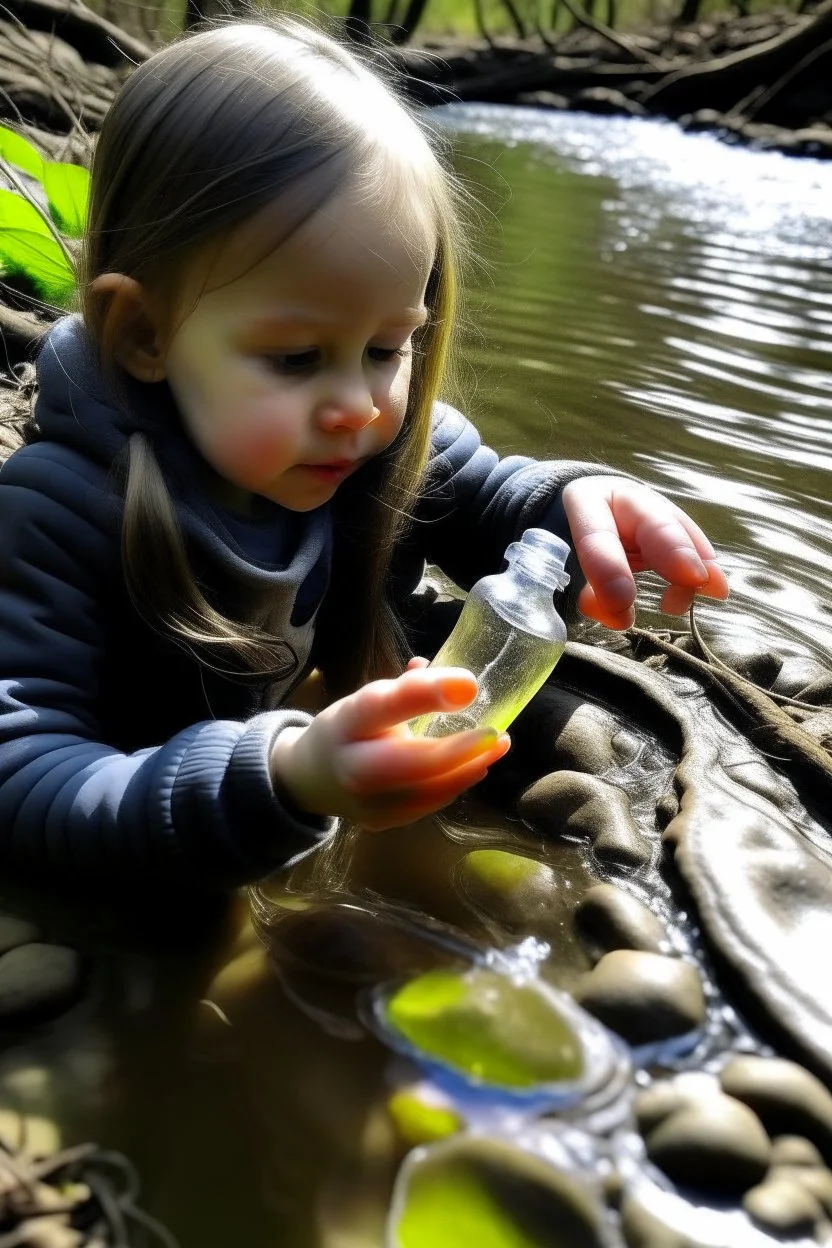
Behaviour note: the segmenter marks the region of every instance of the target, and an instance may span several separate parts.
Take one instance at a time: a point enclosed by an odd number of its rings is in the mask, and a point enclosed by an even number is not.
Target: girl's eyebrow
[[[279,312],[258,317],[246,324],[244,333],[256,335],[274,333],[285,329],[290,324],[294,326],[318,328],[335,324],[326,318],[314,315],[311,310],[298,307],[286,307]],[[396,313],[382,323],[381,328],[404,328],[415,329],[424,325],[430,317],[427,307],[420,306],[415,308],[408,308]]]

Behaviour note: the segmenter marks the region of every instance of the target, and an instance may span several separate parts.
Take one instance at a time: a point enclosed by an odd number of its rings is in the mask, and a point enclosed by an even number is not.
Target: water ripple
[[[829,576],[832,569],[832,164],[731,147],[708,135],[685,135],[672,123],[465,104],[438,111],[453,136],[460,172],[485,203],[482,259],[464,336],[462,401],[501,450],[590,459],[640,474],[683,503],[712,535],[731,574],[732,607],[703,603],[704,617],[757,634],[761,628],[783,648],[826,654],[830,640]],[[660,585],[647,577],[647,615],[655,621]]]

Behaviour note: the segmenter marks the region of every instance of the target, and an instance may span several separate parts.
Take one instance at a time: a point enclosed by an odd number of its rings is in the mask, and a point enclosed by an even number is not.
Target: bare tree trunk
[[[401,23],[396,24],[391,31],[391,41],[395,44],[403,44],[409,41],[416,30],[424,14],[428,0],[410,0]]]
[[[681,26],[690,25],[694,23],[698,18],[701,5],[701,0],[684,0],[682,7],[677,17],[672,24]]]
[[[528,32],[520,14],[513,0],[502,0],[502,3],[508,14],[518,38],[525,40],[528,36]]]

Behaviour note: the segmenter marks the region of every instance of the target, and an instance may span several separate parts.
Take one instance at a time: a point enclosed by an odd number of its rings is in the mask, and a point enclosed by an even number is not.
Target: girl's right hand
[[[307,728],[285,728],[276,739],[270,761],[273,784],[303,810],[314,814],[342,816],[372,831],[402,826],[444,807],[466,789],[485,777],[488,767],[504,755],[511,744],[507,734],[488,729],[476,729],[440,738],[413,737],[407,721],[430,712],[457,711],[473,702],[478,688],[472,673],[458,668],[431,668],[412,665],[397,679],[375,681],[319,713]]]

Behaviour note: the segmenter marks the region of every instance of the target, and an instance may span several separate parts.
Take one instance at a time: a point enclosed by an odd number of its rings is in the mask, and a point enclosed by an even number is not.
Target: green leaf
[[[64,307],[71,298],[75,284],[74,274],[61,249],[51,233],[47,224],[33,206],[14,192],[0,189],[0,263],[5,277],[23,275],[28,278],[41,298]]]
[[[16,168],[29,174],[38,180],[42,182],[44,163],[42,157],[32,144],[22,137],[6,127],[0,126],[0,157]]]
[[[519,984],[506,976],[476,966],[463,973],[442,969],[431,970],[415,977],[396,990],[386,1003],[386,1021],[417,1049],[481,1081],[502,1087],[529,1088],[541,1084],[576,1080],[583,1073],[583,1056],[580,1041],[566,1020],[535,983]]]
[[[398,1243],[401,1248],[544,1248],[541,1240],[526,1233],[509,1211],[502,1207],[497,1196],[488,1190],[482,1176],[455,1167],[444,1172],[439,1168],[420,1182],[414,1182],[398,1228]]]
[[[89,197],[90,175],[84,167],[62,162],[43,162],[43,184],[48,199],[51,215],[62,232],[69,237],[77,238],[82,236],[86,225]]]

